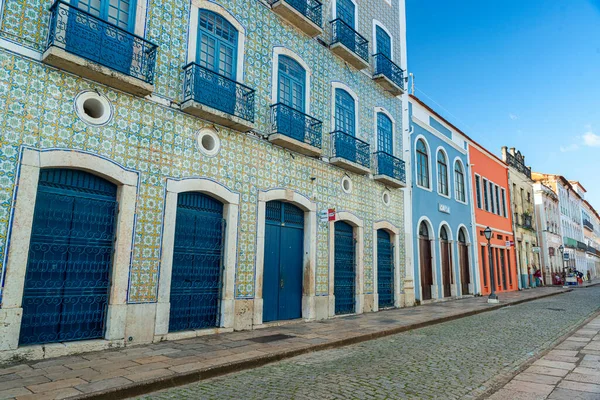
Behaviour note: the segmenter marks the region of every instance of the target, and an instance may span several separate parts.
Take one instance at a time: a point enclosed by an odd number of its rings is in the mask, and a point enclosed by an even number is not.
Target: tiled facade
[[[397,230],[399,274],[395,277],[400,305],[410,301],[411,294],[404,298],[404,271],[405,194],[403,189],[387,187],[373,179],[373,174],[359,175],[329,164],[331,145],[328,132],[333,131],[333,88],[337,82],[351,89],[358,99],[356,136],[376,148],[376,111],[383,109],[394,119],[393,149],[396,156],[402,157],[404,121],[402,99],[389,94],[373,81],[371,68],[358,72],[328,50],[332,4],[327,0],[323,5],[324,35],[311,39],[274,13],[266,2],[255,0],[236,1],[232,0],[179,2],[165,1],[137,5],[137,12],[146,11],[136,25],[136,33],[144,26],[142,37],[158,45],[153,94],[147,97],[133,96],[39,62],[46,43],[50,2],[35,0],[5,0],[0,37],[4,48],[0,50],[0,107],[7,112],[1,120],[1,156],[0,249],[5,277],[14,224],[15,202],[24,149],[43,150],[64,149],[99,157],[139,177],[135,197],[133,236],[126,296],[127,327],[137,325],[135,336],[126,331],[114,337],[119,340],[132,335],[135,343],[153,340],[153,333],[139,328],[155,315],[153,308],[158,299],[165,226],[171,222],[165,218],[166,180],[175,181],[196,177],[211,182],[239,196],[239,212],[235,234],[237,245],[233,255],[234,277],[235,327],[248,328],[261,323],[252,317],[257,280],[256,266],[260,211],[258,205],[263,194],[282,189],[284,198],[299,196],[315,206],[313,212],[335,208],[339,215],[347,214],[360,221],[364,231],[362,262],[364,269],[360,291],[365,295],[365,310],[373,309],[374,282],[373,261],[373,228],[384,222]],[[189,36],[195,34],[189,25],[190,15],[204,7],[219,10],[245,29],[243,65],[238,81],[255,90],[255,123],[250,133],[242,133],[184,113],[180,109],[183,93],[183,67],[187,62]],[[271,115],[274,51],[280,46],[298,56],[310,68],[310,116],[323,121],[322,157],[308,157],[269,143],[266,139],[271,132]],[[394,62],[406,68],[404,0],[380,1],[359,4],[357,29],[370,43],[369,55],[373,53],[374,20],[391,32]],[[330,235],[334,223],[316,221],[314,296],[324,298],[331,295]],[[75,98],[84,91],[96,91],[109,101],[114,116],[104,126],[94,126],[79,118],[74,105]],[[198,132],[210,129],[220,140],[220,151],[214,156],[199,151]],[[343,191],[341,181],[346,176],[352,180],[352,193]],[[330,316],[331,310],[317,311],[315,315]],[[382,201],[383,193],[389,196],[389,205]],[[317,302],[316,307],[328,307],[326,302]],[[14,350],[14,336],[9,347]]]

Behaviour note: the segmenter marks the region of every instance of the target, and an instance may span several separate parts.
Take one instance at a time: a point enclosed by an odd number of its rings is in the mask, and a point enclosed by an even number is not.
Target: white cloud
[[[511,120],[517,120],[519,117],[516,115],[512,113],[508,113],[510,114],[508,115]]]
[[[575,151],[579,149],[579,145],[577,144],[573,144],[566,146],[562,146],[560,147],[560,151],[564,153],[566,152],[570,152]]]
[[[595,134],[591,131],[588,131],[582,136],[584,145],[590,147],[600,147],[600,136]]]

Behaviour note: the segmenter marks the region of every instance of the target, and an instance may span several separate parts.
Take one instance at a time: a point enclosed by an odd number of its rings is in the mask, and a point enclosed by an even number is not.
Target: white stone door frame
[[[469,268],[469,278],[468,293],[473,296],[475,288],[475,280],[473,272],[474,265],[473,260],[473,255],[471,254],[473,250],[472,244],[468,230],[464,224],[460,224],[457,231],[456,241],[457,245],[458,276],[457,282],[460,282],[460,291],[459,296],[463,295],[462,294],[462,272],[460,248],[461,243],[458,239],[460,236],[460,231],[463,230],[465,237],[466,242],[465,245],[467,248],[467,260]]]
[[[373,224],[373,284],[374,302],[373,311],[379,311],[378,302],[378,260],[377,231],[383,229],[389,233],[394,247],[393,257],[394,263],[394,276],[393,280],[394,284],[394,307],[403,307],[403,300],[401,297],[400,274],[400,229],[387,221],[380,221]]]
[[[335,213],[335,219],[329,222],[329,317],[335,316],[335,297],[334,293],[335,265],[335,222],[342,221],[347,223],[353,226],[353,234],[356,239],[356,249],[355,247],[356,263],[355,292],[355,314],[361,314],[364,310],[364,225],[363,221],[353,214],[345,211],[341,211]]]
[[[165,335],[169,334],[170,298],[172,270],[178,198],[179,193],[196,192],[205,194],[223,203],[223,217],[226,223],[225,228],[223,263],[225,269],[222,278],[223,287],[221,295],[220,320],[220,328],[233,328],[234,320],[234,304],[235,272],[237,256],[237,240],[239,213],[239,203],[240,195],[231,191],[224,186],[212,180],[203,178],[186,178],[182,179],[167,179],[164,211],[161,261],[155,327],[154,335]]]
[[[274,189],[266,191],[260,191],[258,195],[257,238],[256,242],[255,289],[253,325],[263,325],[263,286],[265,243],[266,203],[270,201],[281,201],[293,204],[304,211],[304,244],[302,298],[302,318],[306,320],[312,320],[316,318],[315,302],[316,280],[316,248],[317,226],[317,204],[300,194],[289,189]]]
[[[12,221],[4,287],[0,312],[0,320],[9,322],[0,325],[0,350],[17,350],[22,316],[22,303],[35,205],[36,201],[40,170],[50,168],[60,168],[82,170],[103,178],[117,185],[117,199],[119,207],[116,223],[114,250],[105,333],[105,340],[116,340],[124,338],[127,309],[127,297],[130,266],[132,250],[135,215],[139,177],[138,173],[127,170],[119,165],[100,156],[77,150],[39,150],[31,148],[22,148],[17,187],[18,191],[13,204],[14,212]]]
[[[418,221],[416,227],[416,234],[417,244],[416,248],[417,254],[415,262],[415,269],[419,279],[419,286],[418,290],[420,303],[424,304],[422,287],[423,283],[421,272],[421,261],[420,240],[419,229],[422,222],[423,222],[427,225],[429,237],[428,237],[431,254],[431,262],[432,278],[433,282],[431,286],[432,298],[433,299],[424,301],[428,302],[439,299],[436,256],[437,258],[436,250],[434,245],[435,241],[435,232],[431,221],[427,216],[422,216]]]

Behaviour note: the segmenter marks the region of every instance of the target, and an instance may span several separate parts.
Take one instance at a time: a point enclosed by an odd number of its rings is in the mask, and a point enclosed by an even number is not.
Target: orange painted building
[[[484,296],[491,292],[491,275],[487,240],[482,232],[489,226],[493,233],[491,241],[492,260],[495,280],[496,293],[518,290],[518,279],[512,220],[512,216],[508,178],[508,166],[500,159],[472,140],[469,143],[469,152],[473,193],[473,206],[475,211],[476,235],[476,240],[472,241],[477,245],[476,252],[478,256],[481,292]]]

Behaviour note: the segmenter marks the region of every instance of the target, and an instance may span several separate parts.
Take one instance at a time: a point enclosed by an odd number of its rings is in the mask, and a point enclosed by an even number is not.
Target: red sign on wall
[[[335,217],[336,213],[335,209],[328,209],[328,221],[335,221]]]

